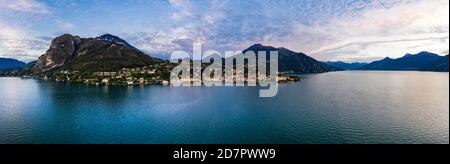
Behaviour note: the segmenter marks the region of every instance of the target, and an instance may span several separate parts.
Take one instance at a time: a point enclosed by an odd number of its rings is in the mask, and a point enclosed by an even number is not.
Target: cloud
[[[145,1],[145,5],[132,5],[138,3],[124,3],[128,6],[121,6],[115,1],[90,1],[86,3],[79,3],[75,0],[69,10],[78,11],[82,14],[70,15],[65,12],[66,1],[56,1],[62,3],[57,7],[52,8],[53,14],[43,1],[22,0],[18,1],[0,0],[0,22],[8,26],[10,30],[2,28],[4,39],[8,35],[9,45],[20,45],[28,40],[43,41],[42,36],[48,35],[36,33],[41,32],[52,35],[56,33],[79,31],[81,36],[91,36],[98,33],[117,33],[136,47],[152,55],[162,55],[166,57],[174,51],[179,50],[190,51],[192,42],[202,42],[204,50],[211,49],[220,51],[233,50],[242,50],[253,44],[258,43],[280,47],[284,47],[297,51],[306,53],[320,60],[342,60],[349,61],[360,60],[365,61],[378,59],[386,56],[395,57],[420,51],[430,51],[440,53],[448,52],[449,24],[449,2],[445,0],[379,0],[375,1],[357,0],[320,0],[316,1],[304,0],[248,0],[244,1],[226,0],[195,1],[191,0]],[[22,48],[23,53],[36,55],[39,53]],[[45,17],[46,25],[37,19],[35,15]],[[96,14],[100,9],[116,14]],[[159,15],[159,19],[149,19],[147,15]],[[83,30],[78,29],[72,22],[76,22]],[[7,51],[0,46],[0,54]],[[9,50],[14,47],[18,50],[17,46],[7,46]],[[55,1],[48,4],[55,7]],[[25,14],[27,19],[20,19]],[[43,47],[40,53],[46,52]],[[106,22],[109,26],[97,20]],[[135,13],[147,13],[139,15]]]
[[[177,50],[184,50],[190,52],[192,51],[192,43],[196,42],[199,43],[208,43],[208,35],[205,30],[202,30],[192,25],[186,25],[186,26],[170,28],[171,29],[162,29],[156,32],[148,32],[128,34],[124,34],[126,40],[129,40],[130,43],[136,47],[148,53],[153,56],[161,57],[166,58],[173,52]]]
[[[9,10],[21,12],[33,13],[44,14],[49,14],[50,12],[49,8],[43,3],[40,2],[35,0],[0,0],[0,9],[4,9]]]
[[[63,30],[70,30],[78,27],[75,26],[75,25],[69,22],[60,20],[56,20],[55,22],[58,27]]]
[[[39,1],[31,0],[0,0],[0,57],[4,57],[13,58],[28,62],[29,61],[36,60],[39,55],[43,54],[50,44],[49,37],[44,36],[32,30],[35,23],[40,23],[41,18],[51,15],[51,13],[47,5]]]
[[[25,61],[29,61],[36,60],[38,56],[42,54],[47,49],[49,45],[49,41],[44,38],[46,37],[41,37],[35,33],[34,33],[22,28],[3,23],[0,21],[0,37],[0,56],[3,57],[13,58]]]
[[[350,16],[332,20],[326,23],[322,23],[311,25],[297,24],[293,30],[296,31],[290,39],[280,42],[288,44],[291,40],[296,40],[299,42],[289,45],[298,49],[307,48],[307,53],[324,60],[370,60],[375,58],[379,59],[387,56],[394,57],[399,57],[406,53],[414,53],[422,51],[432,51],[438,53],[448,51],[449,39],[449,3],[445,0],[435,0],[431,1],[402,2],[387,8],[373,8],[362,12],[358,15],[352,17]],[[311,39],[299,39],[297,38],[313,38]]]
[[[194,4],[189,0],[169,0],[169,1],[171,5],[174,9],[175,10],[172,14],[172,19],[177,20],[181,20],[186,17],[190,17],[193,16]]]

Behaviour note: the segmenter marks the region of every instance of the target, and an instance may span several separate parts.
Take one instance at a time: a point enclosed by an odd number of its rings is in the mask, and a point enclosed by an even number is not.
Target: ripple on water
[[[197,87],[185,88],[159,87],[155,86],[139,88],[127,87],[87,87],[83,85],[67,85],[60,83],[51,83],[13,78],[0,78],[0,92],[9,93],[0,95],[0,143],[449,143],[449,73],[393,72],[335,72],[331,73],[306,75],[300,83],[281,84],[278,96],[273,98],[258,98],[258,88],[217,87],[213,88]]]

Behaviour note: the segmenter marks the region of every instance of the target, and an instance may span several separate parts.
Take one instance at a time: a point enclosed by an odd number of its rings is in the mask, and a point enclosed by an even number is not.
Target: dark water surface
[[[201,87],[177,88],[165,86],[127,87],[98,87],[75,84],[57,83],[17,78],[0,78],[0,143],[445,143],[449,144],[449,73],[411,72],[366,72],[350,71],[308,75],[302,76],[302,81],[297,83],[281,84],[277,98],[258,98],[259,88],[249,87],[217,87],[211,88]]]

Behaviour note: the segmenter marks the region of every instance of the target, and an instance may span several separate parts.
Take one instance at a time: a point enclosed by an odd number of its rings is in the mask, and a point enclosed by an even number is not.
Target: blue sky
[[[108,32],[121,37],[136,47],[153,56],[167,56],[176,50],[190,50],[194,41],[202,43],[205,50],[212,49],[220,51],[231,50],[241,50],[256,43],[288,48],[296,51],[303,52],[320,60],[369,61],[380,59],[387,56],[395,58],[408,53],[416,53],[422,51],[429,51],[441,54],[448,54],[449,44],[449,0],[286,0],[0,0],[0,57],[8,57],[28,61],[34,60],[48,49],[51,39],[65,33],[87,37],[94,37]]]

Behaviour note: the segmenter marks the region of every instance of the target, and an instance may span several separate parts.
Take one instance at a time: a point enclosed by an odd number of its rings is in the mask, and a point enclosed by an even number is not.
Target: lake
[[[401,72],[348,71],[318,74],[302,75],[300,82],[279,85],[278,96],[271,98],[260,98],[258,87],[186,87],[180,88],[165,86],[136,86],[132,87],[120,86],[99,87],[64,83],[48,82],[31,79],[11,78],[0,78],[0,143],[166,143],[181,144],[190,143],[194,144],[213,143],[221,144],[236,143],[259,143],[274,144],[299,143],[449,143],[449,74],[428,72]]]

